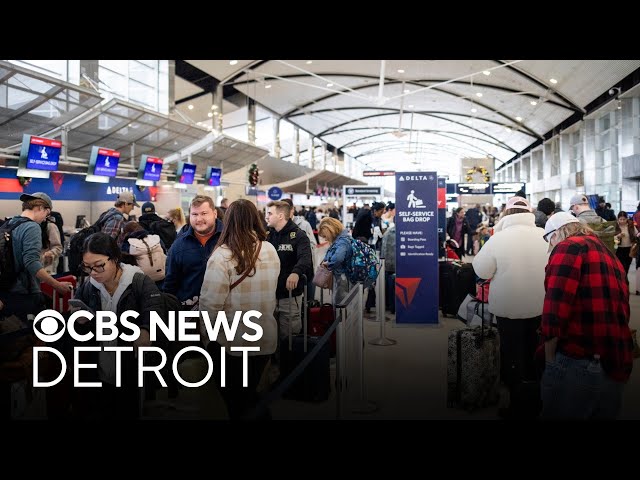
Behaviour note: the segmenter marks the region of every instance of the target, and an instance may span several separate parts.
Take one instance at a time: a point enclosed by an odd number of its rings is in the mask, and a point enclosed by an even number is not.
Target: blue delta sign
[[[280,200],[282,197],[283,193],[282,189],[276,186],[272,187],[268,190],[268,198],[274,201]]]

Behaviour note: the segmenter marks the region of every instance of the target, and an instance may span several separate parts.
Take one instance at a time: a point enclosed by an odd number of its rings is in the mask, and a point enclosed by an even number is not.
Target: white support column
[[[247,111],[248,138],[248,142],[255,145],[255,131],[256,111],[256,107],[254,99],[249,99]]]
[[[310,163],[309,167],[312,169],[316,168],[315,167],[315,137],[311,137],[310,140],[310,147],[309,145],[310,151]]]
[[[273,118],[273,123],[274,143],[273,154],[276,159],[281,159],[281,154],[280,133],[279,135],[280,127],[280,118]]]
[[[327,144],[324,142],[322,142],[322,163],[321,163],[323,171],[324,170],[326,170],[327,164],[326,158],[327,152]]]
[[[223,132],[223,84],[217,84],[216,90],[214,95],[213,114],[214,112],[213,121],[213,126],[215,131],[217,135],[221,135]]]
[[[300,132],[298,127],[294,127],[294,161],[296,165],[300,165]]]

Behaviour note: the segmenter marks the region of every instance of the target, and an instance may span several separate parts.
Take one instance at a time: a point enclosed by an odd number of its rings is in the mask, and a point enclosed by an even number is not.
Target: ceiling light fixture
[[[231,65],[232,65],[232,66],[237,64],[238,62],[238,60],[232,60],[228,63]]]
[[[516,120],[520,122],[522,121],[522,117],[518,116],[517,115]]]
[[[271,88],[271,84],[265,84],[265,89],[267,89]]]
[[[487,76],[491,75],[491,72],[487,70],[483,71],[482,73]]]
[[[306,61],[307,66],[308,65],[313,63],[312,60],[307,60],[309,61]]]
[[[553,84],[557,84],[558,82],[555,78],[551,78],[550,81]]]
[[[333,87],[335,85],[333,83],[329,83],[325,86],[329,87]]]
[[[533,101],[530,101],[530,104],[534,106],[538,104],[537,103],[535,100],[531,100]]]
[[[188,107],[189,110],[193,110],[194,108],[195,107],[191,104],[189,104]]]
[[[477,92],[476,95],[477,97],[481,97],[484,95],[480,92]]]
[[[405,71],[404,69],[398,69],[397,72],[398,73],[402,74],[406,72]]]
[[[477,109],[476,108],[472,108],[471,111],[472,113],[476,113],[477,111]]]

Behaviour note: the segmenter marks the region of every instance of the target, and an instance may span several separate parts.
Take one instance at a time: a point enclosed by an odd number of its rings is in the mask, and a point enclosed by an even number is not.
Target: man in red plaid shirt
[[[541,325],[541,331],[545,344],[546,367],[542,379],[543,418],[614,419],[619,413],[624,384],[628,381],[633,366],[633,346],[629,325],[629,287],[623,266],[587,225],[583,224],[567,212],[560,212],[549,218],[545,226],[545,238],[553,248],[546,268],[545,285],[546,292]]]

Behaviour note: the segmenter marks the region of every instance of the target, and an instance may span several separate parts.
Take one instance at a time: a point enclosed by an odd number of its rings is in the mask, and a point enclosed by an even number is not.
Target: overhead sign
[[[491,183],[457,183],[457,193],[462,194],[485,195],[491,195]]]
[[[396,177],[396,277],[395,294],[397,323],[417,323],[438,324],[438,319],[438,192],[437,172],[397,172]]]
[[[112,177],[116,176],[119,162],[120,152],[113,150],[96,146],[93,145],[89,162],[89,172],[94,175]]]
[[[514,194],[521,190],[521,191],[525,191],[526,184],[519,182],[508,182],[504,183],[492,183],[492,190],[493,194],[507,194],[512,193]]]
[[[346,195],[358,196],[361,195],[382,195],[382,187],[370,187],[364,186],[362,187],[346,187]]]
[[[270,200],[276,201],[280,200],[282,197],[283,193],[282,189],[276,186],[272,186],[268,191],[268,196]]]
[[[366,177],[381,176],[393,176],[395,175],[395,171],[364,171],[363,170],[362,175]]]

